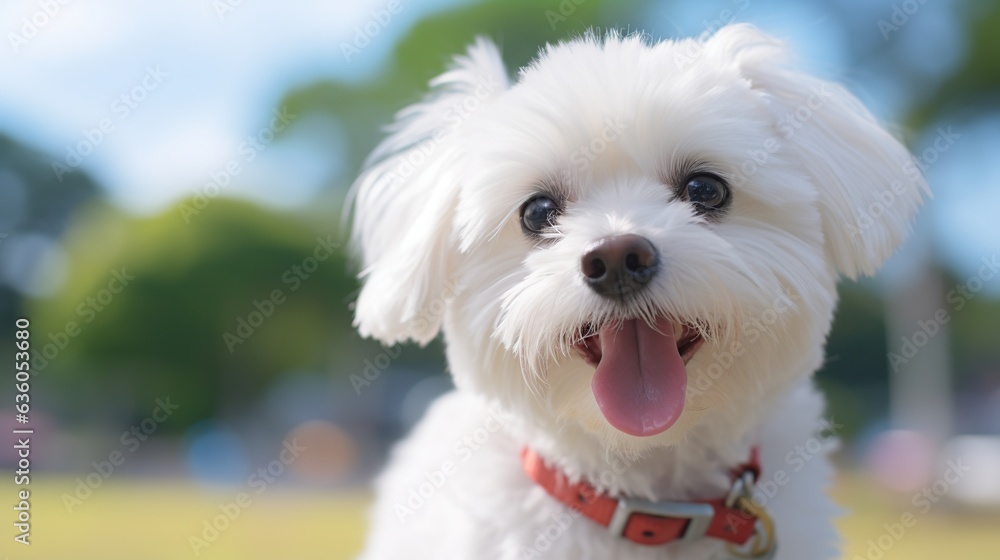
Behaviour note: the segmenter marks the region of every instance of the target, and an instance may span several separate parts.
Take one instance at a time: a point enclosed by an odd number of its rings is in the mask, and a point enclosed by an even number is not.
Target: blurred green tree
[[[11,341],[15,319],[23,314],[23,287],[11,281],[10,276],[30,269],[38,255],[17,255],[10,249],[26,236],[36,236],[54,241],[64,230],[71,214],[78,206],[97,195],[98,187],[88,174],[78,170],[58,179],[51,169],[53,157],[0,133],[0,269],[6,273],[0,279],[0,338]],[[6,363],[13,363],[12,345],[0,345],[0,358]],[[3,387],[0,391],[1,396],[11,388]]]
[[[961,37],[965,42],[962,56],[944,77],[927,88],[927,92],[918,96],[918,102],[910,112],[907,120],[910,125],[919,130],[931,125],[941,118],[972,119],[985,112],[1000,110],[1000,7],[1000,2],[975,0],[967,0],[956,4],[963,26]]]
[[[244,409],[261,394],[275,376],[294,369],[323,370],[331,363],[355,363],[346,358],[375,350],[375,343],[360,340],[351,326],[350,302],[355,283],[335,235],[307,228],[294,215],[272,212],[243,201],[215,198],[197,214],[182,218],[182,208],[192,208],[190,201],[161,215],[133,219],[103,205],[92,205],[82,212],[65,238],[74,276],[55,297],[30,302],[35,324],[36,369],[46,384],[59,384],[68,397],[62,408],[83,416],[95,417],[91,402],[110,403],[108,413],[142,418],[150,412],[154,398],[170,396],[181,407],[169,425],[179,429],[197,420]]]

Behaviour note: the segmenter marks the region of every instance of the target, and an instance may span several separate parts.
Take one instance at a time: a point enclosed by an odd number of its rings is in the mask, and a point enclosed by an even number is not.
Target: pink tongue
[[[642,320],[634,319],[619,325],[603,328],[599,335],[602,356],[592,381],[592,389],[598,405],[608,422],[621,431],[634,436],[653,436],[666,430],[674,424],[683,410],[687,378],[685,366],[676,346],[672,324],[662,319],[655,325],[659,332],[651,328]]]

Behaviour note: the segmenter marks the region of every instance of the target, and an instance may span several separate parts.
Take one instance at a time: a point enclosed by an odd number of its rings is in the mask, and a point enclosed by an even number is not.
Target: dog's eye
[[[540,234],[546,229],[554,225],[556,217],[559,212],[559,208],[555,201],[548,197],[540,195],[529,200],[522,206],[521,213],[521,221],[523,230],[527,233],[534,234]]]
[[[705,174],[700,174],[691,177],[687,180],[685,188],[687,199],[701,212],[722,208],[729,200],[729,188],[723,180],[713,175]]]

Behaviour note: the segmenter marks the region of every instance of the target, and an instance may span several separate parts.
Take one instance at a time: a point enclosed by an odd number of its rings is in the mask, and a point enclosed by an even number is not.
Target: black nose
[[[633,234],[626,234],[603,238],[590,245],[581,259],[581,269],[585,282],[597,293],[605,297],[617,299],[627,296],[644,288],[655,275],[659,267],[656,249],[646,238]]]

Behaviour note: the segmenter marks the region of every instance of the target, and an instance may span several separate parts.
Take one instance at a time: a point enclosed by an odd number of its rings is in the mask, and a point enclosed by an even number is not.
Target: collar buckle
[[[752,499],[752,491],[756,483],[756,477],[752,470],[744,470],[734,481],[726,498],[724,503],[727,508],[732,508],[736,507],[737,502],[742,498]]]
[[[663,501],[661,502],[651,502],[646,500],[622,498],[618,500],[618,504],[607,528],[616,536],[624,536],[629,521],[634,514],[642,514],[664,518],[686,519],[690,520],[679,540],[684,541],[698,540],[705,536],[715,514],[712,504],[702,503]]]
[[[754,529],[754,534],[747,546],[743,547],[737,547],[732,544],[727,545],[727,549],[732,558],[740,559],[771,560],[776,553],[777,547],[773,521],[765,509],[752,500],[752,491],[756,482],[756,473],[746,469],[734,482],[723,504],[728,508],[735,508],[755,518]]]

